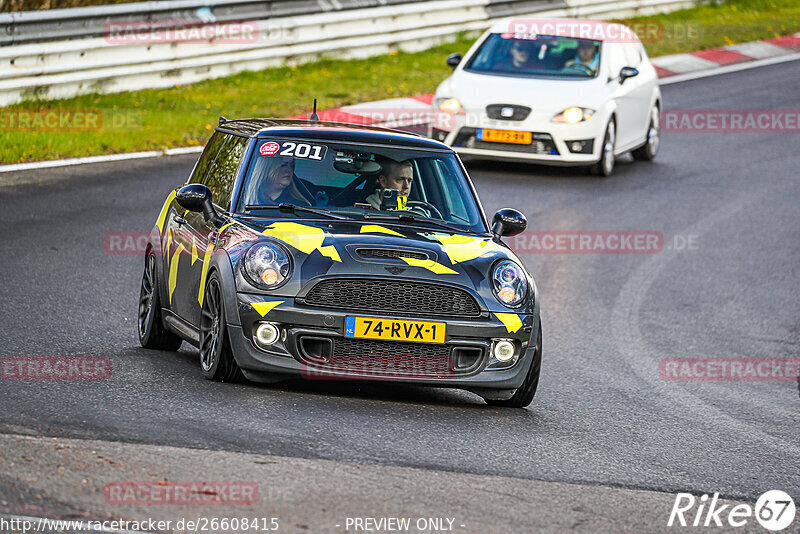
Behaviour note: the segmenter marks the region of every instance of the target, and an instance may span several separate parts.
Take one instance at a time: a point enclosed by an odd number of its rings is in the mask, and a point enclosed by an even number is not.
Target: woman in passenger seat
[[[295,158],[274,156],[270,157],[260,157],[256,162],[256,167],[253,174],[258,177],[258,185],[249,189],[252,195],[256,197],[247,199],[245,204],[276,205],[286,203],[303,206],[311,206],[311,203],[301,191],[298,185],[298,177],[294,174],[295,166]]]

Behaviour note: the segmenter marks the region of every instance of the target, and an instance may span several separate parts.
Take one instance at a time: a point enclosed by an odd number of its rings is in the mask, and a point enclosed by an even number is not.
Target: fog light
[[[515,348],[513,342],[509,340],[496,340],[493,351],[494,358],[501,362],[509,362],[514,358],[515,354]]]
[[[275,324],[271,323],[261,322],[256,329],[255,336],[257,343],[262,346],[270,346],[277,341],[279,334],[279,330]]]
[[[578,142],[573,142],[571,146],[572,153],[573,152],[580,152],[582,149],[582,143]]]

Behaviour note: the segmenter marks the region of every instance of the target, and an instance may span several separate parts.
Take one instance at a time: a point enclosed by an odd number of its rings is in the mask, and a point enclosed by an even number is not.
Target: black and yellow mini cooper
[[[523,232],[527,222],[519,211],[500,209],[489,226],[467,173],[453,149],[439,142],[393,130],[315,121],[250,119],[221,120],[185,185],[169,193],[149,238],[139,301],[138,328],[141,344],[146,348],[176,350],[184,340],[198,347],[202,374],[211,380],[273,382],[289,378],[388,381],[468,389],[494,405],[524,407],[532,401],[538,385],[542,353],[542,339],[537,290],[533,280],[501,238]]]

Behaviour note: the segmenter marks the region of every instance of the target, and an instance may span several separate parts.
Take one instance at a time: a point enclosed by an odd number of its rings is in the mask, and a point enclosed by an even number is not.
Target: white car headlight
[[[276,243],[266,241],[262,241],[251,246],[245,254],[243,261],[243,271],[248,281],[257,287],[265,289],[274,289],[282,285],[291,276],[292,265],[289,253],[281,246]]]
[[[456,114],[463,114],[466,112],[458,99],[452,98],[448,98],[444,99],[438,99],[438,107],[439,111],[455,115]]]
[[[492,278],[492,289],[497,299],[507,307],[518,307],[524,300],[528,290],[527,278],[522,268],[517,264],[510,260],[504,260],[497,263],[493,269]]]
[[[574,106],[566,109],[555,116],[552,120],[552,122],[574,124],[588,120],[594,115],[595,111],[589,108],[575,107]]]

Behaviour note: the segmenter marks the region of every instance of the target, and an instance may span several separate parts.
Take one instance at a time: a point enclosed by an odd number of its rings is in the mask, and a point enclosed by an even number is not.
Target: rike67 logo
[[[720,527],[743,527],[754,517],[763,528],[775,532],[784,530],[793,523],[796,512],[795,504],[791,496],[781,490],[770,490],[761,495],[756,502],[754,507],[749,504],[719,504],[719,493],[714,493],[711,500],[706,493],[698,498],[688,493],[678,493],[668,521],[667,526]]]

